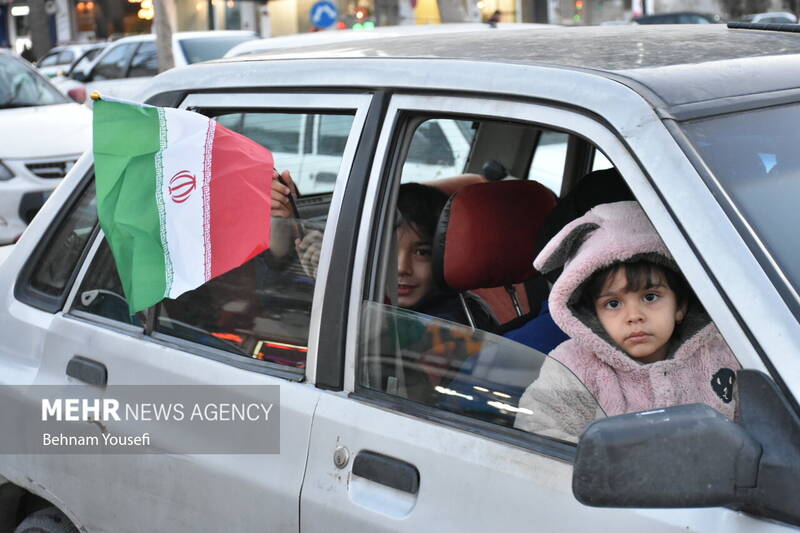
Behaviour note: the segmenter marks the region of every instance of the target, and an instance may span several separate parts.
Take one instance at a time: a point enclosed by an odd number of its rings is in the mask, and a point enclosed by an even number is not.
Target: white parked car
[[[159,74],[143,96],[150,105],[193,110],[240,131],[279,154],[294,153],[295,143],[339,162],[326,191],[301,187],[296,220],[262,220],[300,233],[323,229],[318,263],[307,269],[309,256],[267,252],[191,291],[131,316],[119,274],[131,265],[123,244],[118,267],[96,217],[97,196],[137,202],[155,219],[169,196],[169,179],[137,200],[96,177],[92,154],[82,157],[0,267],[0,495],[0,522],[9,532],[45,532],[408,532],[786,532],[800,527],[800,264],[797,247],[800,121],[800,34],[708,26],[616,26],[412,36],[351,42],[343,58],[340,45],[251,55]],[[414,255],[436,273],[459,275],[459,291],[480,290],[499,319],[508,284],[543,282],[531,267],[533,248],[557,202],[576,209],[579,198],[567,196],[588,182],[591,203],[605,198],[606,184],[594,169],[611,165],[622,189],[636,199],[694,293],[692,310],[705,310],[742,368],[721,377],[702,367],[693,386],[660,375],[674,359],[648,365],[654,409],[606,417],[588,396],[583,408],[598,419],[566,438],[545,430],[522,431],[515,422],[536,413],[519,399],[544,366],[555,372],[561,363],[530,346],[502,336],[503,328],[532,316],[468,325],[399,306],[399,201],[414,155],[441,147],[427,124],[450,124],[464,132],[467,154],[437,163],[458,176],[421,181],[451,194],[432,244]],[[541,394],[555,425],[576,417],[561,395],[587,390],[564,368],[560,385]],[[714,393],[737,407],[733,421],[705,404],[669,405],[674,388]],[[208,432],[203,420],[187,425],[165,410],[204,390],[200,403],[222,428]],[[221,407],[272,404],[269,426],[260,417],[237,426],[218,419]],[[519,178],[488,182],[476,174],[491,160]],[[549,288],[517,297],[518,311],[536,313]],[[299,156],[276,165],[302,177],[304,160]],[[161,233],[136,221],[128,226],[160,243]],[[43,432],[42,418],[66,414],[54,427],[62,433]],[[104,408],[122,399],[125,418],[112,418]],[[218,225],[249,214],[223,208]],[[617,398],[622,412],[635,394],[623,389]],[[158,146],[159,130],[154,126],[142,146]],[[138,279],[135,287],[152,288],[164,280]],[[270,197],[269,184],[251,194]]]
[[[96,58],[89,68],[74,72],[71,78],[83,84],[87,95],[97,90],[103,95],[132,100],[137,99],[138,95],[148,84],[151,78],[158,73],[155,37],[154,33],[123,38],[113,42]],[[222,57],[230,48],[245,41],[256,39],[258,35],[250,31],[219,30],[215,31],[181,32],[173,33],[172,49],[175,66],[178,67]]]
[[[765,12],[763,13],[759,13],[742,16],[739,20],[743,22],[758,23],[797,24],[797,17],[793,13],[785,12]]]
[[[0,51],[0,170],[0,245],[15,241],[45,201],[83,152],[91,146],[91,114],[86,108],[68,99],[25,62],[6,52]]]
[[[66,71],[89,50],[96,46],[91,43],[77,43],[75,44],[67,44],[55,46],[37,61],[36,66],[42,74],[49,78],[54,78],[61,71]]]

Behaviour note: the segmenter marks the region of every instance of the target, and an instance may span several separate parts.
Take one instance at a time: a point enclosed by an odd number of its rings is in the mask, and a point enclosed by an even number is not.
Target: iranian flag
[[[244,263],[268,248],[270,231],[270,190],[274,167],[273,155],[266,148],[198,113],[178,109],[154,107],[107,99],[94,101],[93,136],[97,206],[100,223],[115,260],[131,313],[147,308],[165,298],[174,298]]]

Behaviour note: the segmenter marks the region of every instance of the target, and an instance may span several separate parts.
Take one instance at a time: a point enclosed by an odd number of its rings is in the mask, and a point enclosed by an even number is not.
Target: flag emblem
[[[196,177],[187,170],[182,170],[177,173],[170,179],[169,186],[169,194],[174,203],[181,203],[185,202],[196,187]]]

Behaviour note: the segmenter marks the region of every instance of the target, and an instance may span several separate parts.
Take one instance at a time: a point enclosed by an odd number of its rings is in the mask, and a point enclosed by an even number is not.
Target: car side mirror
[[[90,81],[91,77],[92,76],[88,73],[81,71],[73,71],[70,76],[73,79],[80,82],[85,82],[83,83]]]
[[[667,508],[730,505],[742,510],[800,525],[800,508],[796,504],[796,496],[800,483],[800,418],[771,379],[763,373],[751,370],[737,372],[738,402],[737,424],[705,404],[686,405],[616,416],[596,421],[587,428],[579,440],[573,474],[573,493],[580,502],[590,506],[614,507]]]

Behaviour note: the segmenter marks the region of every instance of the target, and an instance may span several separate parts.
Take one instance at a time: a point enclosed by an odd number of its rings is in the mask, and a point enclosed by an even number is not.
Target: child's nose
[[[629,323],[633,323],[640,322],[644,320],[644,314],[641,309],[639,305],[630,305],[626,307],[628,311],[627,320]]]
[[[409,275],[412,273],[411,264],[411,254],[401,251],[398,254],[398,261],[397,268],[398,274],[402,274]]]

